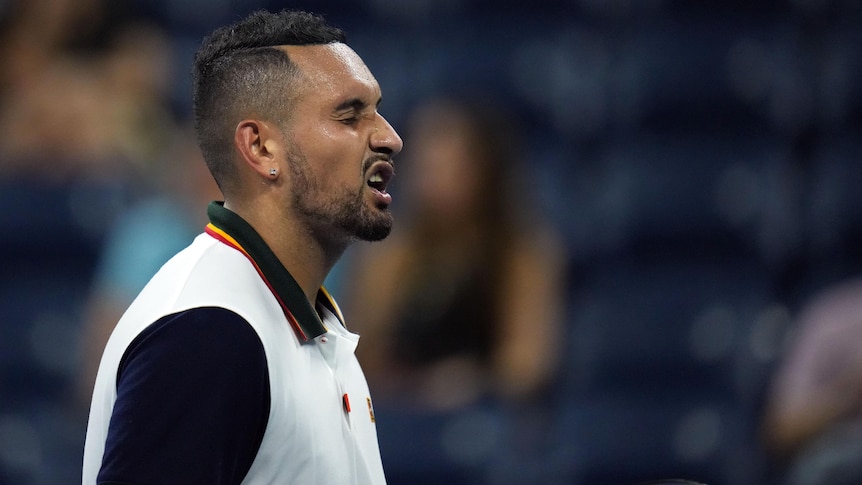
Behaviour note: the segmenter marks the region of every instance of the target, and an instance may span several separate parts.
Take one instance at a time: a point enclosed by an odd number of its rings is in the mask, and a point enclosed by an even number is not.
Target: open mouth
[[[389,183],[394,176],[394,169],[389,162],[382,161],[374,164],[369,171],[370,174],[366,182],[367,185],[378,192],[385,193]]]

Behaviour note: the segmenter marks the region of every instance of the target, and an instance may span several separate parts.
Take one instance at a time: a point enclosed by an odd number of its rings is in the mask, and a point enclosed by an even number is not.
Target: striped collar
[[[207,210],[210,221],[205,230],[207,234],[227,245],[238,250],[248,258],[279,303],[292,327],[301,341],[306,342],[328,332],[317,312],[309,303],[299,285],[255,230],[241,217],[223,206],[223,202],[216,202],[209,203]],[[344,324],[344,319],[338,306],[325,288],[321,287],[317,296],[317,304],[325,306]]]

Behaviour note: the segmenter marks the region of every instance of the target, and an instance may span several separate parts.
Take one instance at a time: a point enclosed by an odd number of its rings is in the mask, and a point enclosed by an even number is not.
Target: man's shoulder
[[[167,306],[162,313],[171,313],[193,307],[224,306],[230,307],[256,294],[256,290],[265,289],[254,266],[243,253],[237,250],[220,243],[206,234],[202,234],[195,239],[193,243],[170,259],[153,277],[141,292],[137,299],[148,302],[145,307],[152,308],[160,303]]]

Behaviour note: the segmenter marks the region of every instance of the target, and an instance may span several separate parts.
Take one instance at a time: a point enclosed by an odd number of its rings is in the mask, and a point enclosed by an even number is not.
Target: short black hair
[[[275,47],[286,45],[315,45],[346,42],[346,36],[342,30],[327,23],[322,16],[304,11],[286,10],[276,13],[260,10],[237,22],[217,29],[204,39],[194,58],[193,81],[193,104],[195,128],[202,154],[212,175],[223,191],[231,185],[233,135],[236,124],[245,116],[254,115],[268,118],[278,122],[284,122],[283,116],[287,112],[288,84],[297,74],[296,67],[285,52]]]

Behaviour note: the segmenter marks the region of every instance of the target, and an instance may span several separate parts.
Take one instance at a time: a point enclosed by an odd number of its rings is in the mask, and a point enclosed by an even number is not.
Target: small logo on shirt
[[[367,397],[367,404],[371,423],[376,423],[376,420],[375,415],[373,409],[372,402],[370,397]]]

